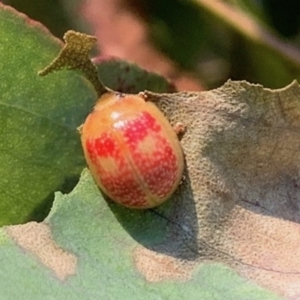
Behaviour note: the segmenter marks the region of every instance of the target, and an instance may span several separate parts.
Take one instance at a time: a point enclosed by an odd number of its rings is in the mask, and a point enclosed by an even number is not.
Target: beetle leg
[[[173,127],[174,130],[177,135],[181,135],[185,132],[186,128],[186,127],[183,123],[179,122],[177,122]]]
[[[144,92],[139,92],[138,95],[139,96],[145,100],[146,102],[148,99],[148,97],[146,93]]]
[[[82,124],[76,128],[79,133],[79,134],[83,134],[82,133],[83,124]]]
[[[186,180],[186,179],[185,175],[183,175],[179,183],[180,186],[184,184]]]

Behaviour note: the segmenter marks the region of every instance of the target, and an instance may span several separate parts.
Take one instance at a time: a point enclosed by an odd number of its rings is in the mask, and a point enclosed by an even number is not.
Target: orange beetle
[[[166,118],[154,104],[145,100],[142,96],[123,94],[115,92],[107,92],[99,99],[91,113],[87,118],[81,129],[81,139],[86,160],[92,175],[100,188],[111,199],[127,207],[144,209],[154,207],[162,203],[170,197],[181,181],[184,165],[184,161],[182,149],[176,133]]]

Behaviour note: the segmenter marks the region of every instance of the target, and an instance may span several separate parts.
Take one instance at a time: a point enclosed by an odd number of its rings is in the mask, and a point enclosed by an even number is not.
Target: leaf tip
[[[99,96],[107,92],[107,88],[103,85],[98,76],[97,70],[95,66],[92,62],[89,56],[89,53],[95,44],[96,42],[96,37],[82,33],[77,32],[70,30],[65,33],[64,38],[65,44],[58,55],[50,64],[40,71],[38,73],[39,76],[44,76],[50,73],[64,69],[81,71],[86,78],[91,82],[97,92]]]

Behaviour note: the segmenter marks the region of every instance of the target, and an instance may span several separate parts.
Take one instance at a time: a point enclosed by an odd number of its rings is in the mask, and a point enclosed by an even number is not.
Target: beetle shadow
[[[198,255],[198,244],[197,240],[198,232],[198,223],[194,199],[187,170],[185,170],[183,183],[181,183],[171,198],[161,205],[153,209],[139,210],[125,208],[120,205],[113,202],[106,197],[109,207],[120,224],[135,241],[144,247],[155,252],[186,260],[194,260]]]

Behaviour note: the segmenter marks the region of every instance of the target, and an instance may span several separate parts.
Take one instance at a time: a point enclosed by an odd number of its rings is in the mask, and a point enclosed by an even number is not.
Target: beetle
[[[130,208],[144,209],[154,207],[166,201],[175,191],[181,180],[184,167],[184,155],[176,131],[155,104],[149,101],[142,95],[125,94],[112,91],[108,91],[99,98],[93,110],[88,116],[81,128],[81,140],[86,160],[91,173],[98,186],[113,201]]]

